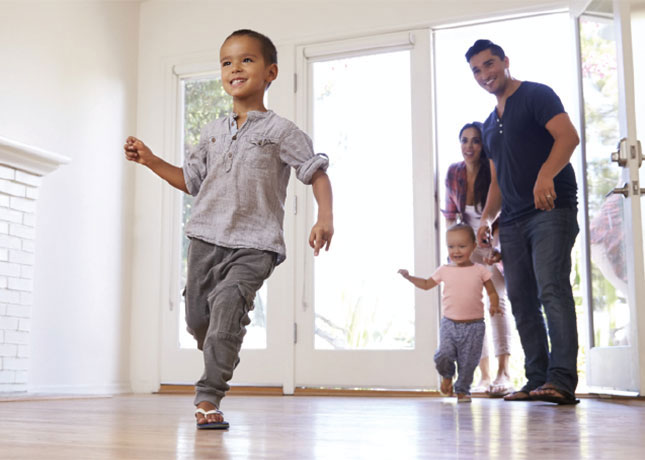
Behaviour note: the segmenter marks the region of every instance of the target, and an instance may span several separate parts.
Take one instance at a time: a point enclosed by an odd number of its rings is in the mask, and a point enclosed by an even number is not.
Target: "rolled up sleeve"
[[[280,157],[282,161],[295,169],[297,179],[306,184],[311,184],[312,177],[316,171],[321,170],[326,171],[328,167],[329,163],[327,155],[323,153],[315,154],[313,150],[313,145],[311,140],[308,135],[299,129],[295,128],[286,133],[285,137],[281,140]]]
[[[204,180],[207,174],[207,143],[202,135],[199,143],[190,149],[184,160],[183,167],[182,166],[184,178],[188,191],[192,196],[196,196],[199,191]]]

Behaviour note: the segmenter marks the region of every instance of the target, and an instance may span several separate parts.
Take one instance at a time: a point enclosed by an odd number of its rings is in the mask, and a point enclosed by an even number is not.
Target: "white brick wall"
[[[41,177],[5,166],[0,164],[0,393],[5,392],[27,391],[27,375],[29,364],[29,334],[31,327],[31,314],[33,275],[35,256],[34,238],[35,240],[36,204]]]

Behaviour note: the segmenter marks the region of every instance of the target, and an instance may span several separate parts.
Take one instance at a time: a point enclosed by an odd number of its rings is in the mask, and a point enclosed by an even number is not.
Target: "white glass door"
[[[183,229],[190,216],[193,198],[186,194],[174,194],[170,200],[169,213],[174,224],[169,236],[169,246],[173,246],[173,256],[169,260],[169,267],[165,276],[171,280],[169,292],[169,305],[162,316],[162,347],[161,382],[168,384],[193,384],[200,376],[203,369],[202,353],[197,350],[195,339],[186,331],[184,298],[182,292],[186,279],[186,263],[189,240],[184,236]],[[240,384],[282,386],[284,375],[279,350],[286,342],[279,337],[284,326],[280,319],[284,309],[280,302],[273,303],[274,294],[284,277],[279,267],[274,274],[257,293],[253,309],[250,313],[251,324],[247,328],[240,356],[240,364],[236,369],[231,384]],[[177,76],[177,119],[179,146],[183,156],[175,161],[180,164],[184,154],[198,143],[202,126],[215,119],[229,114],[232,109],[232,99],[224,92],[219,74],[206,72],[195,74],[188,73]]]
[[[430,142],[432,126],[430,114],[429,31],[417,31],[368,39],[302,48],[301,70],[308,87],[300,106],[317,151],[327,153],[330,158],[329,173],[334,191],[335,233],[330,251],[314,258],[310,251],[304,253],[301,289],[297,294],[296,311],[297,338],[295,385],[300,386],[354,387],[436,387],[436,378],[432,358],[437,341],[437,291],[420,292],[396,274],[399,268],[407,268],[421,276],[429,276],[436,265],[434,220],[435,210]],[[303,216],[309,228],[316,212],[310,196]]]
[[[587,197],[586,210],[589,247],[588,255],[590,339],[587,380],[593,391],[626,391],[643,393],[645,365],[645,283],[643,265],[643,233],[639,169],[642,158],[637,137],[637,119],[643,124],[644,70],[641,65],[645,55],[643,40],[634,40],[632,34],[645,28],[645,6],[630,1],[593,0],[578,18],[582,92],[584,104],[583,117],[583,144],[586,171],[585,182]]]

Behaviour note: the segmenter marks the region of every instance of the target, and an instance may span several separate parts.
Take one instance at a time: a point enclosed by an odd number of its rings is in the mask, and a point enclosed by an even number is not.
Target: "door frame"
[[[430,292],[415,290],[415,348],[410,350],[314,350],[314,334],[313,256],[306,243],[306,236],[312,224],[313,199],[311,191],[306,192],[303,212],[299,211],[296,248],[300,251],[298,262],[302,265],[296,276],[295,318],[298,330],[298,338],[295,348],[295,385],[300,386],[311,386],[402,388],[438,388],[438,379],[432,365],[418,366],[435,352],[438,341],[439,298],[437,290]],[[299,89],[296,104],[296,123],[311,133],[313,129],[313,105],[310,101],[313,79],[311,68],[314,62],[406,49],[411,51],[410,61],[411,69],[411,118],[413,170],[418,171],[429,180],[415,180],[413,185],[415,230],[414,235],[415,273],[431,273],[437,262],[436,243],[436,224],[438,210],[435,198],[435,185],[433,159],[433,108],[431,28],[424,28],[338,41],[298,46],[296,54]],[[388,360],[414,362],[413,380],[406,382],[398,371],[383,372],[384,365]],[[356,369],[357,362],[363,364],[361,370]],[[345,375],[334,373],[334,368]]]
[[[633,188],[640,191],[639,178],[639,158],[624,152],[628,164],[621,171],[623,181],[631,185],[624,217],[624,228],[631,230],[625,233],[626,260],[629,290],[627,294],[630,311],[630,346],[594,347],[593,312],[589,301],[589,353],[587,361],[587,380],[594,392],[601,393],[627,392],[643,394],[645,387],[645,314],[638,314],[645,311],[645,272],[643,262],[643,238],[640,193],[634,193]],[[629,150],[637,144],[635,102],[635,88],[632,44],[630,2],[626,1],[613,0],[613,18],[616,41],[619,100],[618,108],[620,131],[620,137],[626,139],[625,149]],[[587,1],[571,14],[575,19],[578,62],[580,100],[581,104],[580,117],[581,135],[585,136],[584,100],[582,85],[579,21],[591,3]],[[588,239],[585,250],[587,273],[590,273],[590,257]],[[588,209],[585,199],[585,222],[587,235],[589,227]],[[591,299],[591,282],[587,283],[587,296]],[[585,159],[585,141],[580,145]],[[611,152],[606,152],[609,160]],[[586,182],[583,182],[586,194]]]

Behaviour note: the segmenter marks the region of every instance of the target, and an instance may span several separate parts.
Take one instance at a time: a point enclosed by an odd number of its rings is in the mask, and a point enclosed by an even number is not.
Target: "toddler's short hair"
[[[476,236],[473,228],[469,225],[463,222],[459,222],[449,227],[446,232],[447,233],[459,231],[463,231],[467,233],[470,237],[473,242],[476,242]]]
[[[233,37],[238,36],[247,36],[252,38],[260,42],[263,57],[267,65],[277,64],[277,50],[275,46],[271,40],[266,36],[258,32],[248,29],[240,29],[235,31],[228,36],[225,41],[226,41]]]

